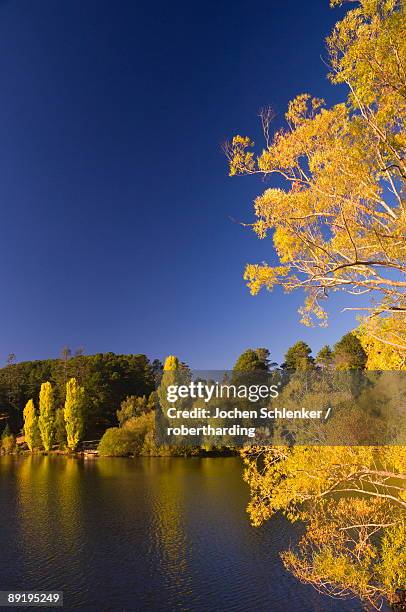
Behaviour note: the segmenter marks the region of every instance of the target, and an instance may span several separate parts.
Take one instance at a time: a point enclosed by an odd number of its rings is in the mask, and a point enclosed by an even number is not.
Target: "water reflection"
[[[300,584],[283,569],[278,554],[296,534],[290,526],[280,518],[259,529],[250,527],[245,509],[249,493],[241,478],[241,464],[237,458],[206,459],[150,458],[133,460],[107,459],[84,461],[59,457],[39,457],[13,458],[0,458],[0,500],[3,517],[0,528],[0,577],[2,588],[51,589],[64,590],[67,609],[106,610],[232,610],[241,611],[260,610],[313,612],[319,610],[359,610],[355,604],[336,603],[321,597],[309,587]]]

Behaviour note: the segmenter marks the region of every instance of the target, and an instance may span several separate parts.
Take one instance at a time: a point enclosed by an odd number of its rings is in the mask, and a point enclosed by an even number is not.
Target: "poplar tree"
[[[24,432],[25,440],[27,444],[30,451],[32,451],[35,447],[38,441],[38,419],[35,408],[34,403],[32,398],[26,404],[23,414],[24,418]]]
[[[51,449],[54,437],[55,424],[54,403],[53,389],[50,382],[46,382],[41,385],[39,400],[39,415],[38,424],[42,441],[45,451],[49,451]]]
[[[64,408],[64,416],[66,428],[67,441],[67,445],[70,450],[74,451],[78,444],[83,433],[84,427],[83,401],[84,395],[84,388],[78,385],[76,378],[70,378],[66,384],[66,396]]]
[[[171,371],[179,369],[179,359],[175,356],[171,355],[166,358],[164,365],[164,371]]]

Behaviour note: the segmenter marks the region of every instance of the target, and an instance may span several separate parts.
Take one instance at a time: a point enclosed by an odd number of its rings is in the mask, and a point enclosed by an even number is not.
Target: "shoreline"
[[[115,459],[120,458],[124,459],[149,458],[179,458],[183,459],[198,458],[214,458],[239,457],[238,451],[228,450],[224,452],[214,451],[205,451],[194,454],[181,453],[177,454],[165,453],[158,454],[118,455],[100,455],[98,451],[64,451],[60,450],[48,451],[37,451],[33,452],[24,450],[16,453],[4,453],[0,454],[0,459],[4,457],[43,457],[48,456],[72,458],[90,460],[102,458],[103,459]]]

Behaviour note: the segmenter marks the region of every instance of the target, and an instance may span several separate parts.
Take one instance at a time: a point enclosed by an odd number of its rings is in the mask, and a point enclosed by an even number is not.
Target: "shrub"
[[[132,434],[127,430],[115,427],[113,428],[108,428],[105,432],[99,444],[98,449],[100,456],[112,456],[114,457],[127,456],[134,452],[134,440]]]
[[[2,452],[6,454],[10,454],[14,452],[16,446],[15,437],[10,431],[9,427],[7,425],[2,434],[0,447]]]
[[[133,417],[128,419],[121,428],[113,428],[107,429],[100,442],[98,450],[100,455],[105,456],[122,456],[146,454],[156,454],[156,449],[154,442],[154,412],[144,413],[137,417]]]
[[[147,432],[154,429],[155,415],[153,411],[149,413],[144,413],[139,416],[133,417],[127,420],[124,424],[122,428],[124,430],[130,432],[136,436],[144,438]]]
[[[120,426],[122,426],[130,419],[152,411],[155,406],[155,396],[153,392],[149,397],[145,396],[140,397],[134,396],[129,396],[121,402],[120,409],[116,412]]]

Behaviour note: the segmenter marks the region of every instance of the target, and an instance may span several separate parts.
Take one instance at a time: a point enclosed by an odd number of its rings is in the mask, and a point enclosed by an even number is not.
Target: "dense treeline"
[[[108,428],[119,426],[127,430],[135,425],[134,418],[153,411],[155,399],[152,394],[163,367],[159,360],[150,361],[144,354],[118,355],[110,352],[86,356],[81,353],[71,356],[69,349],[63,349],[60,358],[16,363],[13,355],[9,356],[6,367],[0,369],[0,415],[4,424],[15,434],[23,427],[23,410],[32,399],[36,409],[40,396],[41,384],[50,382],[53,398],[53,410],[55,414],[55,441],[62,445],[66,438],[65,426],[61,417],[66,397],[66,384],[72,379],[85,390],[82,405],[84,421],[82,439],[99,439]],[[249,349],[241,354],[234,364],[233,371],[268,371],[276,369],[303,370],[323,367],[333,367],[337,369],[359,369],[365,367],[366,355],[356,335],[350,332],[332,347],[326,346],[313,358],[311,349],[304,341],[299,341],[287,350],[284,361],[280,366],[271,360],[269,350],[265,348]],[[176,367],[187,370],[188,366],[176,359]],[[157,452],[153,445],[148,452]],[[109,435],[123,436],[117,432]]]
[[[109,456],[148,455],[193,455],[218,454],[238,452],[232,439],[215,442],[212,438],[198,440],[195,447],[185,444],[157,446],[155,438],[155,424],[154,411],[157,399],[165,408],[165,384],[163,379],[157,393],[148,397],[130,397],[123,401],[117,413],[118,426],[107,429],[99,445],[99,454]],[[358,338],[354,332],[348,332],[332,348],[326,344],[314,358],[311,349],[304,341],[298,341],[286,351],[284,362],[280,365],[271,360],[270,351],[266,348],[247,349],[239,356],[234,365],[232,373],[224,373],[226,378],[231,377],[231,382],[236,383],[249,384],[249,373],[254,373],[252,383],[257,384],[259,374],[274,372],[279,381],[283,372],[295,372],[330,369],[339,370],[361,370],[365,368],[367,357]],[[181,380],[186,380],[191,376],[185,363],[180,363],[177,357],[170,356],[165,360],[164,371],[179,371]],[[227,401],[222,400],[222,407],[226,408]]]
[[[110,352],[86,356],[81,354],[70,357],[65,350],[61,358],[15,363],[10,359],[8,364],[0,370],[0,411],[12,430],[17,432],[23,424],[23,410],[29,399],[38,398],[42,382],[48,381],[52,384],[56,408],[64,405],[66,382],[73,377],[85,390],[84,404],[85,422],[85,434],[86,438],[97,437],[108,427],[116,424],[116,410],[127,396],[141,396],[148,395],[154,390],[155,378],[161,367],[159,361],[152,362],[143,354],[119,355]]]

